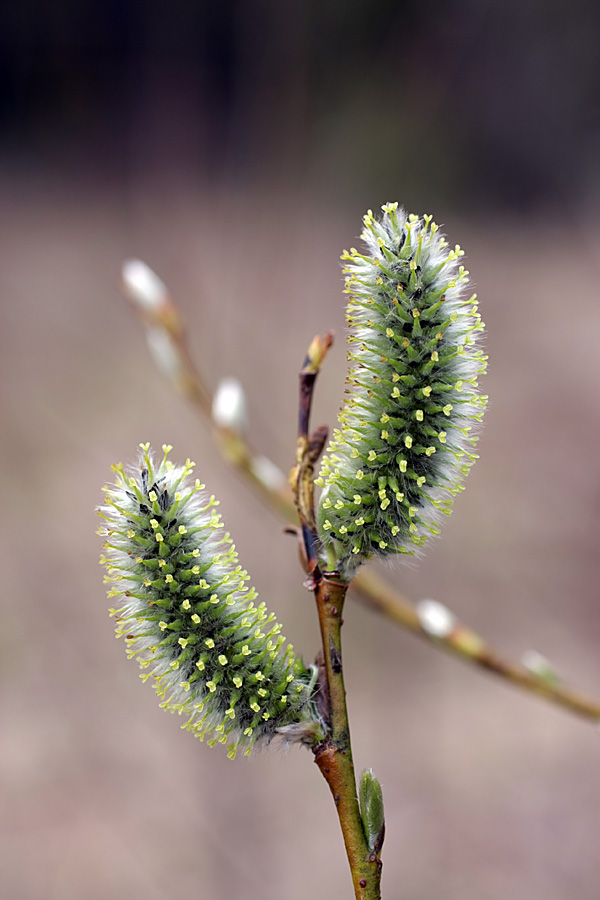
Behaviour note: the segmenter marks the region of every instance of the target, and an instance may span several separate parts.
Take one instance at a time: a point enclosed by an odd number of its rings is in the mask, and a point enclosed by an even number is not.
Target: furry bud
[[[367,246],[366,254],[346,250],[341,258],[347,261],[346,292],[350,295],[347,316],[351,328],[347,398],[317,481],[323,488],[318,509],[319,534],[332,562],[349,578],[360,563],[374,554],[413,553],[438,531],[436,522],[441,512],[449,515],[454,495],[462,489],[462,480],[477,456],[472,452],[476,440],[472,428],[480,422],[487,398],[478,392],[478,375],[484,372],[486,358],[476,344],[483,325],[477,310],[476,295],[465,296],[468,273],[458,261],[464,252],[457,246],[451,250],[430,216],[408,216],[395,204],[387,204],[380,222],[369,211],[364,218],[363,238]]]
[[[106,501],[99,511],[106,523],[100,532],[107,538],[101,562],[106,565],[110,597],[117,597],[121,605],[115,611],[117,636],[125,638],[129,656],[138,658],[144,680],[152,678],[163,707],[187,716],[184,727],[202,739],[227,744],[232,759],[239,745],[249,753],[254,744],[267,743],[279,731],[290,739],[312,741],[319,728],[311,697],[315,679],[280,633],[281,627],[263,604],[255,605],[256,593],[246,585],[248,575],[238,564],[234,547],[215,510],[218,502],[202,493],[204,486],[191,478],[192,462],[176,468],[168,458],[168,445],[159,464],[154,461],[147,445],[143,445],[139,466],[127,473],[122,464],[113,467],[117,484],[106,488]]]

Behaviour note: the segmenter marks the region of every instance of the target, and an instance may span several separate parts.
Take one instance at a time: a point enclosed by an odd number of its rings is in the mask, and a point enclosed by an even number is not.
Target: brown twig
[[[191,358],[186,341],[183,320],[164,287],[154,274],[147,270],[163,289],[146,298],[139,287],[124,280],[123,290],[134,306],[144,325],[155,361],[171,382],[213,426],[214,435],[224,457],[254,489],[262,501],[286,522],[293,522],[298,518],[287,480],[271,461],[254,450],[241,429],[215,424],[212,418],[210,395]],[[600,703],[584,696],[561,684],[553,683],[526,668],[504,660],[477,634],[463,625],[443,635],[433,634],[423,626],[417,610],[397,591],[370,569],[363,567],[352,581],[351,594],[407,630],[425,639],[432,645],[448,651],[459,658],[499,677],[513,685],[558,705],[564,709],[595,723],[600,722]],[[162,334],[163,342],[152,345],[151,336]],[[312,439],[319,441],[319,433],[315,432]],[[307,424],[303,430],[310,441]],[[305,418],[310,411],[308,407],[302,414]]]
[[[503,659],[484,639],[468,626],[460,623],[447,611],[447,623],[440,626],[430,621],[424,604],[415,607],[403,602],[399,602],[397,593],[372,571],[364,571],[364,591],[362,595],[366,604],[413,633],[468,663],[474,664],[483,670],[498,677],[514,686],[526,690],[594,723],[600,723],[600,704],[560,683],[553,671],[538,673],[526,667]]]
[[[356,900],[379,900],[382,865],[378,851],[370,851],[364,833],[357,796],[344,684],[341,641],[342,612],[347,588],[345,583],[323,575],[315,585],[315,597],[318,611],[330,701],[331,730],[327,738],[315,748],[315,761],[328,784],[336,806],[352,876]]]
[[[323,699],[327,698],[324,716],[327,726],[326,738],[314,747],[315,760],[332,793],[339,819],[357,900],[380,900],[381,861],[379,855],[369,850],[360,813],[352,755],[349,723],[343,675],[341,636],[342,614],[348,584],[336,578],[334,573],[323,574],[320,570],[317,553],[317,540],[314,511],[314,467],[324,444],[326,433],[321,428],[319,437],[309,440],[311,406],[316,378],[321,363],[332,341],[332,334],[322,339],[317,336],[312,343],[300,374],[298,430],[296,464],[289,476],[300,520],[308,571],[307,585],[314,593],[318,614],[322,644],[318,657],[322,679],[324,669]]]

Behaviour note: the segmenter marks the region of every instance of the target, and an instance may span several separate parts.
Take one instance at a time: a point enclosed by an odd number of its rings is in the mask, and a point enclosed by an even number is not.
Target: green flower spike
[[[261,602],[257,607],[255,590],[247,588],[248,574],[238,565],[235,550],[214,509],[218,502],[202,493],[204,486],[190,477],[194,464],[188,459],[184,467],[175,467],[167,457],[171,447],[163,446],[164,455],[159,465],[154,462],[147,445],[143,445],[139,467],[127,473],[121,463],[113,467],[117,484],[106,488],[106,502],[98,511],[106,523],[101,532],[106,538],[101,563],[106,564],[110,598],[116,597],[123,605],[110,613],[116,616],[118,637],[125,637],[129,657],[137,656],[144,681],[151,676],[163,707],[187,716],[184,727],[213,746],[217,742],[227,744],[232,759],[240,745],[248,755],[254,744],[267,743],[278,732],[292,740],[312,741],[320,729],[312,701],[315,673],[306,669],[280,633],[281,627]]]
[[[476,295],[465,298],[468,273],[458,261],[464,252],[457,246],[451,250],[430,216],[406,215],[396,203],[384,205],[382,221],[377,221],[370,210],[364,218],[365,255],[354,249],[341,255],[347,262],[346,292],[350,295],[347,316],[351,329],[349,358],[352,364],[348,379],[348,397],[340,414],[340,428],[335,430],[316,483],[323,487],[318,510],[319,532],[330,568],[339,568],[344,577],[350,577],[358,565],[371,556],[413,552],[439,531],[436,523],[441,513],[449,514],[454,496],[463,488],[462,480],[475,460],[473,427],[481,421],[487,398],[478,393],[478,376],[485,371],[486,358],[476,344],[484,326],[477,311]]]

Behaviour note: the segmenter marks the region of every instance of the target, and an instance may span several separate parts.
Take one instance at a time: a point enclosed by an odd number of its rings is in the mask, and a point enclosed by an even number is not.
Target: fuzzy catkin
[[[184,727],[213,746],[217,741],[226,744],[232,759],[239,745],[248,753],[254,744],[266,743],[278,732],[299,740],[310,740],[318,726],[311,699],[313,677],[280,634],[281,627],[261,602],[257,607],[255,590],[247,588],[248,575],[237,563],[237,554],[214,509],[218,502],[202,493],[204,486],[190,477],[194,465],[189,459],[183,467],[175,467],[168,458],[169,446],[163,446],[164,457],[157,465],[145,444],[138,467],[126,472],[122,464],[113,467],[117,484],[105,488],[105,505],[98,509],[106,524],[100,529],[106,540],[101,561],[107,568],[108,595],[123,602],[115,610],[117,636],[126,638],[128,656],[138,658],[144,680],[152,678],[163,707],[187,716]]]
[[[367,247],[366,253],[344,251],[346,291],[350,296],[346,315],[351,329],[349,358],[352,365],[347,382],[347,396],[317,481],[323,488],[318,507],[318,527],[327,563],[349,578],[359,564],[372,555],[412,553],[440,530],[436,524],[440,513],[449,514],[454,496],[462,489],[462,480],[476,458],[474,427],[480,422],[487,398],[478,392],[478,376],[485,371],[486,359],[477,343],[483,324],[477,310],[476,295],[465,296],[468,273],[459,262],[461,247],[450,248],[430,216],[407,215],[395,203],[384,205],[381,221],[366,213],[362,237]]]

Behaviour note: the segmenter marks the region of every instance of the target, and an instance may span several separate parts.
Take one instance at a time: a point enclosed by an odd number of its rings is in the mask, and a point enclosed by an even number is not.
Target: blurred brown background
[[[165,279],[185,312],[195,353],[212,389],[225,374],[242,378],[248,391],[252,437],[286,470],[294,457],[296,372],[311,336],[333,327],[339,337],[319,383],[315,421],[334,422],[344,380],[344,305],[338,256],[357,240],[363,211],[395,198],[415,212],[430,212],[465,249],[488,329],[490,403],[478,463],[443,535],[418,566],[389,565],[386,575],[412,598],[436,597],[515,659],[531,647],[549,657],[566,678],[600,698],[598,406],[600,318],[598,298],[600,19],[597,3],[542,2],[268,2],[173,3],[58,0],[12,4],[0,14],[0,240],[3,582],[0,641],[0,896],[9,900],[118,900],[347,898],[352,890],[331,798],[307,751],[270,752],[233,763],[179,730],[180,721],[163,713],[114,638],[106,610],[94,509],[113,460],[134,458],[138,441],[174,444],[176,456],[195,458],[263,598],[277,612],[296,648],[310,660],[317,647],[316,617],[301,578],[293,542],[219,458],[203,425],[155,372],[139,327],[116,288],[122,258],[139,255]],[[345,661],[357,767],[372,766],[383,784],[387,815],[383,889],[386,900],[596,900],[600,893],[600,735],[597,729],[440,654],[353,603],[345,616]]]

